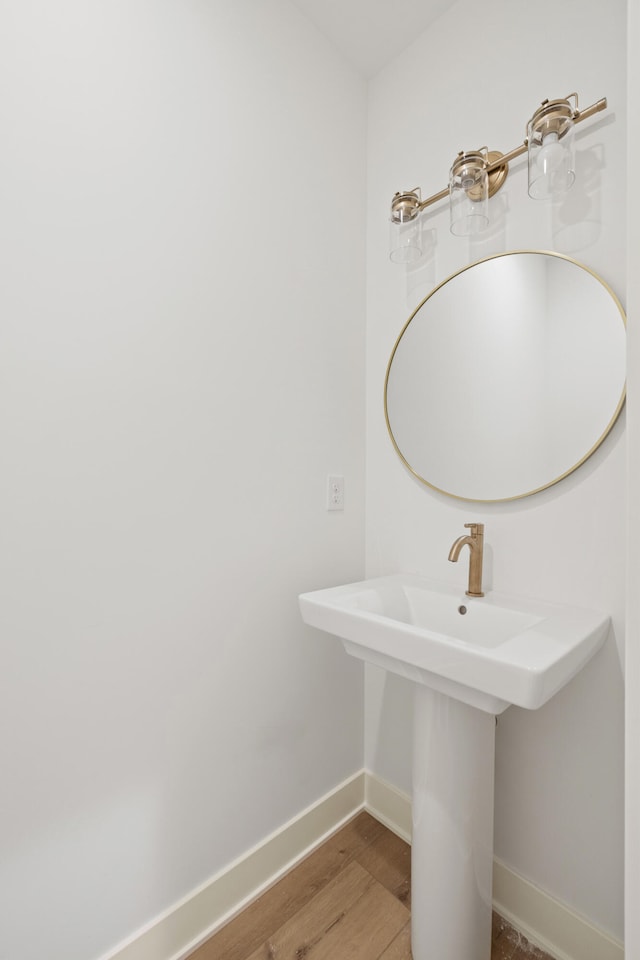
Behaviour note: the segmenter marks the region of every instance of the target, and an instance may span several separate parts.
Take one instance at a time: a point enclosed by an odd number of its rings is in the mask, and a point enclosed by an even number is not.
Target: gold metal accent
[[[420,188],[414,188],[414,190],[403,193],[397,192],[394,196],[391,206],[391,220],[395,223],[402,223],[409,222],[416,219],[421,209],[421,195]]]
[[[481,181],[485,174],[488,164],[488,152],[486,146],[474,151],[460,151],[452,164],[450,176],[455,186],[461,188],[472,201],[479,201],[484,199],[484,193]]]
[[[504,503],[516,501],[538,493],[555,485],[575,471],[591,457],[610,433],[621,412],[626,400],[626,381],[613,415],[600,436],[584,456],[562,474],[543,485],[514,496],[490,499],[465,497],[450,492],[430,482],[415,470],[402,453],[394,437],[389,418],[387,398],[389,376],[394,357],[405,332],[424,304],[439,290],[458,276],[481,263],[502,257],[518,254],[543,254],[567,261],[583,269],[603,285],[614,301],[620,313],[623,324],[626,329],[626,315],[621,302],[611,287],[593,270],[571,257],[553,251],[529,249],[504,252],[486,257],[467,265],[441,281],[418,305],[402,328],[397,338],[387,365],[384,384],[384,410],[386,427],[393,446],[397,454],[409,472],[419,481],[432,490],[458,501],[474,503]],[[505,157],[512,159],[512,153]],[[588,110],[592,110],[598,105],[594,105]]]
[[[477,171],[487,172],[488,177],[487,196],[492,197],[500,188],[508,175],[508,163],[497,165],[503,156],[499,151],[488,151],[485,146],[476,151],[459,152],[452,165],[451,175],[465,191],[470,200],[477,201],[484,199],[482,185],[476,182]],[[468,183],[464,184],[467,177]]]
[[[488,194],[489,198],[493,197],[502,186],[508,175],[509,167],[507,162],[500,162],[499,166],[495,165],[503,159],[503,154],[498,151],[489,151],[488,156],[489,165],[487,169],[489,182]]]
[[[452,562],[457,562],[463,546],[468,545],[470,550],[468,585],[466,595],[473,597],[483,597],[482,584],[484,524],[480,523],[464,523],[465,528],[470,529],[470,534],[456,539],[451,548],[447,559]]]
[[[572,93],[565,100],[545,101],[535,113],[533,119],[540,115],[545,122],[555,122],[560,126],[562,122],[562,112],[559,105],[566,104],[570,98],[575,97],[575,111],[568,107],[572,114],[571,119],[576,124],[591,117],[597,113],[607,108],[607,98],[602,98],[583,110],[578,109],[578,94]],[[489,151],[489,163],[487,170],[490,179],[489,196],[493,196],[501,187],[506,179],[508,172],[508,164],[528,151],[528,137],[523,142],[504,155],[496,151]],[[427,207],[449,196],[449,189],[445,188],[419,202],[409,219],[413,219]],[[395,222],[404,222],[393,217],[395,199],[411,196],[415,197],[419,195],[419,188],[403,193],[396,193],[392,202],[392,212],[391,219]],[[499,174],[493,180],[493,186],[491,182],[493,173]],[[566,110],[564,122],[566,126]]]
[[[541,105],[535,112],[528,125],[531,129],[536,143],[541,143],[546,135],[550,133],[557,134],[559,141],[565,135],[575,121],[578,111],[578,93],[572,93],[562,100],[544,100]],[[576,104],[572,107],[569,101],[573,97]]]

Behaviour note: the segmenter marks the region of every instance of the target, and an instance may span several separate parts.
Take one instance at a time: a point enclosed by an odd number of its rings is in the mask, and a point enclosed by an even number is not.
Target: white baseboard
[[[409,797],[367,771],[361,771],[342,784],[134,935],[99,960],[181,960],[363,808],[409,843],[411,836],[411,803]],[[494,907],[501,915],[534,944],[560,960],[624,960],[623,945],[577,915],[567,907],[496,859],[494,865]]]
[[[494,862],[493,881],[493,902],[495,910],[532,943],[559,960],[624,960],[624,945],[582,918],[565,905],[512,870],[496,858]],[[410,842],[411,832],[411,798],[367,772],[365,782],[366,807],[373,815],[395,832]]]
[[[362,770],[303,812],[134,935],[99,960],[181,960],[226,922],[274,883],[292,867],[363,808],[365,791],[365,774]]]
[[[396,788],[367,771],[365,775],[365,808],[374,817],[407,842],[411,844],[412,824],[411,799]]]
[[[564,904],[518,874],[496,858],[494,862],[493,881],[493,899],[495,910],[535,945],[559,960],[624,960],[624,945],[581,917]]]

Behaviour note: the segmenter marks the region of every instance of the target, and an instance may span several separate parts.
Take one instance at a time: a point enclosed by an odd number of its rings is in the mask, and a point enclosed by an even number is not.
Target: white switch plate
[[[329,475],[327,479],[327,510],[344,510],[344,477],[337,475]]]

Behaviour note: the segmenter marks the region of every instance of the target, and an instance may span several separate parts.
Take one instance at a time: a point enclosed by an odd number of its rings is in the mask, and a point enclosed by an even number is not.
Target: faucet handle
[[[484,523],[471,522],[464,524],[465,528],[471,529],[472,536],[482,535],[484,530]]]

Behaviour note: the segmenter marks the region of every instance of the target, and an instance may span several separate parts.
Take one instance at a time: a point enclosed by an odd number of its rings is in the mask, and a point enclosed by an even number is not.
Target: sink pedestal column
[[[412,960],[490,960],[492,896],[495,732],[495,716],[416,683],[414,690],[414,710],[412,877]]]

